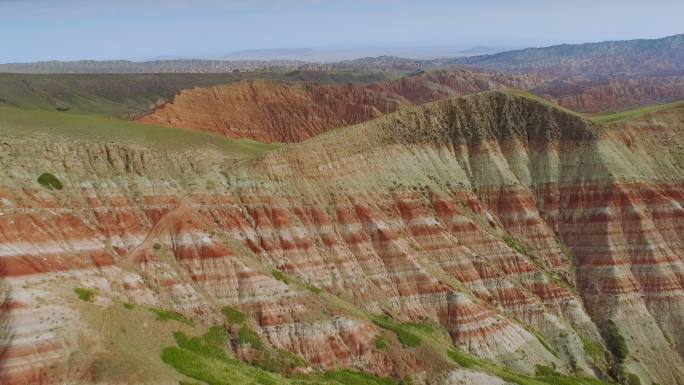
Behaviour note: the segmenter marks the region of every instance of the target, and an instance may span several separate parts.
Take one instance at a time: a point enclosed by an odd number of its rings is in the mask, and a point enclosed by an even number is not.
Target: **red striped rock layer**
[[[623,146],[639,132],[600,130],[573,116],[526,99],[496,94],[432,105],[318,137],[224,172],[212,167],[190,168],[182,178],[220,181],[218,188],[192,187],[173,177],[189,160],[166,164],[151,163],[136,176],[111,162],[95,173],[76,151],[60,145],[56,157],[73,168],[82,161],[85,176],[96,175],[108,183],[85,185],[85,177],[70,178],[63,192],[39,191],[33,181],[36,170],[14,166],[16,185],[3,187],[0,223],[0,257],[14,298],[34,295],[38,289],[23,285],[30,280],[51,279],[39,292],[45,298],[72,310],[65,300],[74,286],[98,287],[112,298],[169,307],[212,323],[221,320],[217,310],[225,303],[240,307],[255,319],[265,339],[276,347],[285,348],[322,367],[357,367],[383,374],[406,371],[406,363],[368,348],[378,330],[359,314],[306,290],[300,283],[314,284],[362,309],[406,320],[433,319],[446,327],[459,348],[531,372],[537,363],[590,373],[591,362],[582,350],[580,336],[600,342],[597,326],[604,329],[606,320],[615,318],[629,342],[633,358],[642,362],[643,372],[662,383],[677,384],[680,368],[681,332],[676,330],[681,303],[681,179],[667,182],[657,174],[664,169],[678,178],[678,153],[660,153],[650,161]],[[32,353],[12,353],[22,361],[8,361],[2,372],[16,384],[21,377],[39,384],[44,368],[65,363]],[[53,329],[62,340],[76,346],[73,326],[66,322]],[[534,328],[559,350],[557,359],[526,328]],[[670,130],[666,136],[652,135],[645,145],[656,146],[663,140],[681,140]],[[275,267],[298,281],[287,285],[270,275]],[[645,334],[631,326],[628,318],[647,326]],[[37,327],[27,329],[25,342],[42,331]],[[507,235],[524,245],[524,254],[506,239]],[[57,346],[51,350],[63,358],[68,348]],[[414,369],[430,367],[417,356]],[[665,336],[677,345],[673,350]]]

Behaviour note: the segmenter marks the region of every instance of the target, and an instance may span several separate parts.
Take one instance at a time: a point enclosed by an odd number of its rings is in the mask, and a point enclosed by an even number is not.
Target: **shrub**
[[[43,173],[37,178],[37,182],[42,186],[46,188],[60,190],[63,188],[61,181],[51,173]]]
[[[509,247],[515,251],[520,254],[525,254],[527,253],[527,249],[525,245],[519,241],[507,234],[502,237],[502,239]]]
[[[289,284],[289,281],[286,275],[282,271],[275,269],[271,272],[274,278],[286,284]]]
[[[222,312],[227,319],[232,323],[237,324],[241,324],[245,322],[247,318],[246,314],[243,313],[237,309],[230,306],[226,306],[222,308]]]
[[[261,339],[258,334],[245,325],[243,325],[239,330],[238,334],[237,339],[238,344],[245,345],[249,344],[253,349],[258,350],[263,350],[263,345]]]
[[[629,351],[624,338],[620,332],[619,329],[613,320],[608,320],[608,347],[617,359],[619,364],[622,364],[629,353]]]
[[[94,295],[94,294],[93,290],[84,288],[74,288],[74,291],[80,299],[84,301],[89,302],[91,301]]]
[[[149,307],[148,310],[153,313],[157,316],[157,320],[160,321],[165,322],[169,320],[173,320],[179,322],[184,323],[188,325],[193,325],[193,321],[186,318],[182,315],[174,311],[167,310],[153,307]]]
[[[123,305],[126,309],[131,310],[135,308],[135,305],[131,303],[124,303]]]
[[[401,344],[407,347],[415,347],[421,344],[422,341],[420,337],[412,331],[410,326],[408,325],[396,323],[385,316],[375,316],[371,318],[372,322],[379,327],[394,332]]]
[[[161,244],[157,243],[156,242],[153,246],[154,251],[155,250],[157,250],[161,249]]]
[[[373,343],[376,349],[380,350],[384,350],[387,346],[387,344],[383,337],[382,336],[378,336],[374,339]]]

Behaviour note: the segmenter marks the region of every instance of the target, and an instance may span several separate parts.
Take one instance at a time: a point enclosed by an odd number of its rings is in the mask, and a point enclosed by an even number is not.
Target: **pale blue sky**
[[[237,0],[229,1],[207,0],[89,0],[0,0],[0,62],[89,59],[142,59],[165,55],[200,56],[219,55],[245,49],[269,48],[351,46],[452,45],[460,47],[491,46],[503,48],[637,38],[655,38],[684,32],[684,1],[666,0],[637,1],[631,0],[554,1],[530,0],[483,0],[479,1],[413,0]]]

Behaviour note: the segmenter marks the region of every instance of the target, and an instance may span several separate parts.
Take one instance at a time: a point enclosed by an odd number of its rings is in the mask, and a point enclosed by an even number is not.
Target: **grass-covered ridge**
[[[279,144],[267,144],[245,139],[235,140],[208,133],[181,129],[161,127],[94,115],[65,112],[34,110],[0,106],[0,136],[29,137],[42,134],[74,140],[111,141],[119,143],[138,143],[147,146],[164,150],[172,149],[178,151],[194,148],[214,148],[236,158],[253,157],[280,146]]]
[[[638,118],[650,114],[678,107],[684,107],[684,100],[670,103],[653,105],[619,112],[610,112],[593,115],[590,119],[596,123],[605,124],[619,122]]]

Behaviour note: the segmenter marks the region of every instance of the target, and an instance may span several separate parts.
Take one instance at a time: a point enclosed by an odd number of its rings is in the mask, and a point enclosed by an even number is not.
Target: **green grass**
[[[392,378],[382,378],[366,373],[349,370],[339,370],[337,371],[332,371],[325,373],[324,378],[328,380],[333,380],[345,385],[396,385],[397,381]]]
[[[388,72],[336,70],[332,71],[255,71],[236,73],[190,73],[126,74],[12,74],[6,73],[0,74],[0,106],[16,107],[54,111],[59,107],[76,112],[122,117],[139,116],[151,111],[157,102],[171,99],[182,90],[231,83],[241,80],[258,78],[298,82],[312,82],[330,84],[364,84],[393,78],[397,76]]]
[[[214,134],[181,129],[160,127],[93,115],[35,110],[6,107],[0,107],[0,135],[6,135],[18,137],[30,137],[43,134],[65,138],[70,140],[111,141],[123,143],[141,143],[151,147],[167,150],[180,150],[194,148],[213,148],[236,158],[244,158],[253,157],[281,146],[280,144],[267,144],[245,139],[235,140],[222,137]]]
[[[372,322],[377,326],[384,329],[392,331],[397,337],[400,343],[406,347],[416,347],[420,345],[422,341],[420,336],[412,330],[413,324],[402,324],[394,321],[385,316],[371,316]]]
[[[580,338],[583,344],[583,349],[586,354],[599,366],[604,366],[605,360],[604,350],[602,346],[596,343],[581,335],[580,334]]]
[[[521,242],[517,240],[511,236],[507,234],[506,234],[502,236],[502,240],[512,249],[518,253],[523,254],[523,255],[527,254],[527,250],[528,248]]]
[[[536,366],[536,375],[532,376],[517,372],[509,368],[498,365],[488,361],[477,358],[456,348],[453,348],[446,352],[450,358],[460,366],[468,368],[472,368],[501,378],[506,381],[520,385],[607,385],[610,384],[596,379],[562,375],[551,368],[539,365]]]
[[[664,110],[677,107],[684,106],[684,101],[678,101],[672,103],[655,105],[634,109],[613,113],[607,113],[595,115],[590,118],[593,121],[600,124],[605,124],[629,120]]]
[[[79,298],[80,299],[87,302],[90,302],[94,296],[94,294],[93,290],[84,288],[74,288],[74,291]]]
[[[304,284],[304,285],[306,289],[314,294],[318,295],[322,293],[324,291],[321,288],[311,284]]]
[[[189,337],[181,332],[174,333],[177,345],[163,349],[161,356],[162,361],[173,367],[179,372],[191,378],[213,385],[255,384],[266,385],[276,385],[281,383],[276,376],[263,370],[249,366],[228,355],[225,348],[228,338],[228,333],[222,327],[212,327],[204,335],[197,337]]]
[[[232,323],[237,324],[241,324],[245,322],[247,318],[247,315],[235,308],[230,306],[224,306],[221,310],[225,317]]]
[[[373,344],[375,348],[379,350],[383,350],[387,347],[387,343],[386,342],[382,336],[378,336],[373,340]]]
[[[242,325],[238,333],[237,339],[237,343],[241,345],[250,345],[253,349],[258,350],[263,350],[264,348],[263,344],[259,335],[248,327],[247,325]]]
[[[447,354],[450,358],[460,366],[467,368],[475,367],[480,363],[476,358],[457,349],[452,349],[447,352]]]
[[[290,282],[288,278],[285,273],[279,270],[275,269],[271,271],[272,276],[276,279],[286,284],[289,284]]]
[[[171,320],[183,323],[189,325],[193,325],[194,323],[193,321],[186,318],[182,315],[174,311],[153,307],[149,307],[148,310],[156,315],[158,321],[165,322]]]
[[[50,173],[43,173],[37,178],[37,182],[43,187],[51,189],[60,190],[63,188],[63,184],[57,177]]]
[[[629,351],[625,340],[615,322],[609,319],[608,328],[608,337],[607,341],[608,347],[617,359],[619,364],[622,364],[628,355]]]
[[[135,305],[131,303],[123,303],[124,308],[128,309],[129,310],[133,310],[135,307]]]
[[[342,370],[306,375],[298,375],[293,378],[288,378],[279,373],[288,369],[306,365],[304,360],[286,351],[280,350],[271,351],[255,366],[248,365],[229,355],[226,349],[229,336],[225,329],[216,326],[211,328],[202,336],[190,337],[181,331],[174,334],[177,346],[170,346],[163,349],[161,355],[162,361],[186,376],[210,385],[289,385],[396,385],[396,381],[391,378],[380,378],[370,374],[348,370]]]

